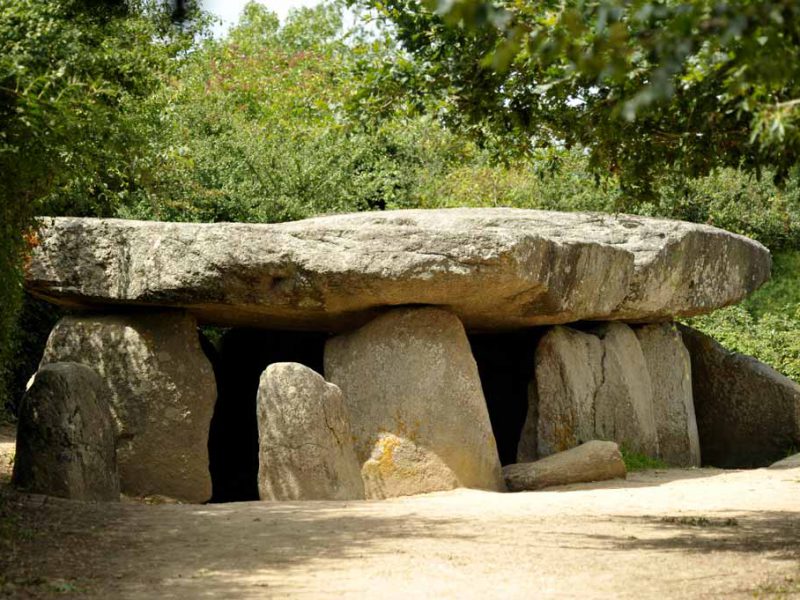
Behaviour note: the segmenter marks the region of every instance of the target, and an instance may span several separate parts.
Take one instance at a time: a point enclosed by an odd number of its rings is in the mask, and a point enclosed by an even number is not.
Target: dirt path
[[[341,598],[623,598],[800,597],[800,469],[740,471],[702,470],[654,471],[630,475],[628,482],[570,486],[546,492],[498,494],[466,490],[378,502],[247,503],[203,506],[179,505],[93,504],[18,495],[2,487],[0,570],[5,596],[31,598],[64,597],[121,598]],[[0,468],[7,468],[9,447],[0,435]]]

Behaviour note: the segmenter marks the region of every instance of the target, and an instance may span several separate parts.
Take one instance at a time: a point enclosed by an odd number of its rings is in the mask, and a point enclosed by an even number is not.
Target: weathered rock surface
[[[535,462],[512,464],[503,468],[503,473],[509,491],[517,491],[536,490],[549,487],[574,483],[600,481],[626,477],[626,468],[617,444],[613,442],[603,441],[589,441],[577,447],[547,457]]]
[[[57,324],[49,337],[41,365],[65,361],[77,362],[93,368],[107,383],[111,392],[111,409],[118,428],[117,456],[123,492],[132,496],[161,495],[189,502],[202,502],[209,499],[211,492],[207,444],[210,423],[216,399],[216,385],[211,365],[201,350],[195,319],[179,310],[144,314],[73,317],[66,317]]]
[[[635,452],[655,457],[660,452],[653,408],[653,390],[646,363],[638,339],[630,327],[621,323],[609,323],[601,333],[604,353],[602,359],[602,379],[595,398],[594,414],[595,418],[595,439],[613,440]]]
[[[22,401],[20,407],[13,481],[16,486],[30,492],[79,500],[118,501],[121,494],[115,454],[115,429],[109,406],[110,392],[105,382],[90,368],[77,363],[63,362],[43,366],[37,373]]]
[[[691,360],[688,351],[683,343],[680,332],[673,323],[649,325],[635,329],[645,360],[652,385],[653,399],[653,407],[659,443],[659,455],[668,465],[690,467],[699,467],[701,463],[700,448],[692,392],[691,369]]]
[[[73,308],[123,304],[187,308],[202,321],[218,324],[297,329],[344,330],[371,320],[382,307],[412,304],[438,305],[458,315],[469,329],[487,329],[563,323],[583,319],[644,321],[704,313],[739,300],[769,279],[770,253],[757,242],[709,226],[631,216],[539,211],[500,208],[393,211],[332,216],[272,225],[163,223],[69,218],[46,218],[26,274],[26,289],[38,296]]]
[[[595,397],[603,379],[603,342],[596,336],[569,328],[558,326],[549,331],[540,341],[535,353],[535,378],[529,388],[529,410],[518,448],[517,462],[522,463],[567,450],[595,438]]]
[[[800,447],[800,386],[754,358],[728,351],[710,337],[689,327],[681,327],[682,338],[691,355],[693,393],[703,464],[725,468],[758,467],[766,466],[786,456],[788,450]]]
[[[450,490],[459,487],[459,480],[453,472],[437,455],[407,439],[388,433],[380,433],[369,458],[362,466],[361,473],[367,498],[380,499],[418,494],[422,489],[429,492]]]
[[[534,383],[531,387],[529,413],[519,445],[518,462],[525,462],[566,450],[588,441],[598,439],[613,440],[635,451],[656,457],[658,453],[658,441],[652,405],[653,397],[652,388],[644,358],[636,336],[628,325],[620,323],[610,323],[592,334],[561,326],[555,327],[542,338],[536,350]],[[533,453],[535,435],[537,454]]]
[[[265,500],[348,500],[364,498],[364,487],[360,472],[360,464],[355,455],[350,428],[340,389],[309,368],[297,363],[277,363],[269,366],[262,375],[258,392],[259,458],[258,484],[260,499]]]
[[[362,463],[370,460],[382,433],[391,433],[412,443],[439,458],[455,476],[460,486],[494,490],[504,489],[498,454],[475,362],[462,323],[453,315],[437,308],[398,309],[378,318],[355,332],[338,336],[328,341],[325,351],[325,376],[342,389],[350,418],[357,456]],[[420,485],[407,493],[422,493],[442,489],[442,482],[434,477],[419,475]]]

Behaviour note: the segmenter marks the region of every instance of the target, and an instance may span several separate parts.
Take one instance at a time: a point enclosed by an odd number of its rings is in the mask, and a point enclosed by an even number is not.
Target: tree
[[[176,59],[193,39],[196,26],[203,26],[202,20],[174,27],[168,7],[150,2],[86,0],[4,0],[0,5],[0,390],[2,394],[3,370],[11,360],[13,327],[21,293],[21,270],[26,243],[35,244],[34,214],[111,215],[137,167],[136,157],[147,141],[122,109],[125,104],[148,96],[163,83],[164,77],[175,68]]]
[[[598,173],[618,173],[627,192],[646,194],[655,175],[671,169],[689,177],[706,174],[716,167],[727,166],[758,172],[767,167],[780,183],[800,161],[800,60],[800,4],[792,0],[542,0],[359,0],[392,24],[405,50],[415,58],[413,81],[427,92],[443,93],[447,107],[445,119],[510,152],[525,153],[540,147],[575,146],[589,149],[591,168]],[[401,63],[403,72],[389,65],[384,81],[400,76],[409,79],[408,63]]]

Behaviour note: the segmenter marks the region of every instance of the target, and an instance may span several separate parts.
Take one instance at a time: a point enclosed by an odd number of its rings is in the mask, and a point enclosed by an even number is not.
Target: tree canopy
[[[414,69],[401,63],[388,65],[384,81],[413,72],[413,82],[427,92],[435,91],[446,99],[446,119],[486,139],[499,138],[502,148],[524,153],[540,147],[578,146],[589,150],[591,167],[597,172],[619,174],[630,191],[648,192],[653,175],[673,168],[688,176],[704,175],[716,167],[727,166],[758,172],[767,168],[780,183],[800,161],[800,61],[800,4],[791,0],[536,0],[359,0],[392,24],[404,49],[414,58]]]

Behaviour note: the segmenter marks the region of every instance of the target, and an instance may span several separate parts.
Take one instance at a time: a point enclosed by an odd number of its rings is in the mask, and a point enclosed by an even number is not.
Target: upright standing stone
[[[258,393],[259,458],[258,484],[260,499],[265,500],[347,500],[364,498],[364,487],[361,479],[359,463],[355,455],[348,419],[341,392],[337,386],[328,383],[318,374],[309,368],[297,363],[278,363],[268,366],[261,378]]]
[[[601,334],[604,352],[602,362],[603,377],[595,399],[595,430],[597,439],[614,441],[627,449],[653,457],[658,456],[658,439],[653,408],[653,390],[646,363],[638,339],[629,326],[619,322],[610,322]]]
[[[20,407],[13,481],[16,486],[30,492],[80,500],[119,501],[120,488],[115,455],[115,429],[108,402],[110,394],[106,383],[91,369],[81,364],[64,362],[46,365],[39,370],[22,400]]]
[[[652,403],[653,394],[645,360],[636,336],[628,326],[620,323],[610,323],[592,333],[584,332],[561,326],[554,327],[540,341],[535,354],[535,375],[529,395],[530,407],[519,445],[518,463],[528,462],[570,449],[591,440],[610,440],[635,451],[655,457],[658,451],[658,442]]]
[[[455,476],[460,486],[503,491],[504,485],[497,450],[476,366],[463,326],[457,317],[445,311],[432,308],[396,309],[378,318],[355,332],[333,338],[325,346],[325,376],[342,389],[350,416],[357,456],[362,463],[369,460],[377,443],[381,444],[381,434],[390,433],[436,455]],[[423,493],[442,488],[439,483],[421,476],[415,478],[421,483],[407,493]]]
[[[691,360],[680,333],[673,323],[664,323],[644,326],[635,330],[645,359],[653,390],[653,406],[659,442],[659,456],[667,463],[674,466],[697,467],[701,464],[699,440],[692,393]]]
[[[211,365],[201,349],[195,320],[182,311],[156,313],[75,317],[66,317],[59,322],[50,335],[41,365],[63,361],[79,362],[92,368],[105,379],[111,389],[111,408],[118,427],[118,461],[123,492],[132,495],[162,495],[189,502],[204,502],[211,496],[208,451],[208,432],[216,398],[216,385]]]
[[[702,455],[704,464],[725,468],[739,468],[767,466],[784,457],[793,449],[800,447],[800,386],[768,366],[751,357],[728,351],[710,337],[689,327],[681,327],[683,338],[691,357],[694,401]]]
[[[519,446],[517,462],[523,463],[569,449],[595,438],[594,400],[603,376],[602,370],[603,342],[596,336],[558,325],[550,330],[540,341],[535,354],[535,379],[529,390],[529,410]]]

